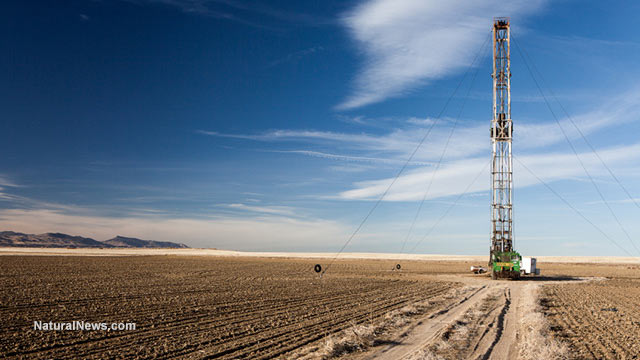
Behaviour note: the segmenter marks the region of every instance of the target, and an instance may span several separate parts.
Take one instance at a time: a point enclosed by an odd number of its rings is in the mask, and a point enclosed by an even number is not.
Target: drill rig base
[[[516,280],[520,278],[522,261],[522,258],[520,254],[514,251],[505,252],[495,251],[491,254],[489,265],[492,279],[509,279]]]

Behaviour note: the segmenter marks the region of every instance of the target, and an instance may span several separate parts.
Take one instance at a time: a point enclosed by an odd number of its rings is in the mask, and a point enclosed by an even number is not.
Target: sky
[[[461,254],[486,254],[489,248],[489,162],[491,147],[488,128],[492,114],[490,30],[494,16],[509,16],[512,24],[512,116],[514,123],[514,213],[515,249],[526,255],[640,255],[640,84],[640,26],[636,20],[640,4],[628,1],[528,0],[503,1],[357,0],[340,1],[152,0],[83,0],[59,2],[26,0],[4,4],[0,64],[0,229],[30,233],[59,232],[105,240],[118,235],[183,243],[195,247],[258,251],[339,251],[402,169],[401,174],[344,251]]]

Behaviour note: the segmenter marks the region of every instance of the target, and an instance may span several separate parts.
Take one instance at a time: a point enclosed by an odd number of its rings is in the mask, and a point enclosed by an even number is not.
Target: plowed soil
[[[172,357],[228,359],[286,357],[289,352],[356,324],[375,321],[386,314],[414,302],[438,296],[458,286],[455,282],[418,279],[420,273],[432,273],[451,268],[446,264],[414,265],[412,271],[391,271],[395,263],[380,261],[365,261],[337,262],[321,279],[313,270],[314,260],[187,257],[70,257],[6,256],[0,261],[0,319],[0,357],[61,358],[165,358]],[[70,322],[76,320],[95,322],[132,322],[138,325],[135,331],[50,331],[34,330],[34,321]],[[456,267],[463,271],[464,265],[457,263]]]
[[[639,276],[635,278],[615,278],[579,284],[544,287],[542,302],[544,312],[550,323],[554,335],[569,345],[573,359],[640,359],[640,281]]]
[[[541,263],[543,276],[515,281],[493,281],[486,275],[469,275],[469,266],[479,264],[462,261],[400,261],[402,270],[393,270],[398,261],[354,259],[338,260],[322,278],[312,270],[316,263],[327,264],[328,259],[200,256],[12,256],[0,256],[0,358],[106,358],[315,359],[338,358],[361,359],[640,359],[640,267],[635,265],[570,263]],[[34,329],[34,321],[65,323],[73,321],[136,323],[136,330],[112,331],[47,331]]]

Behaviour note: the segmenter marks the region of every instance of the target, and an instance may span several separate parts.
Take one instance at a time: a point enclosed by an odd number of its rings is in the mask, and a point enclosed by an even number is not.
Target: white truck
[[[530,257],[523,257],[520,269],[522,275],[540,275],[540,269],[537,268],[536,263],[536,258]]]
[[[487,272],[487,268],[486,267],[478,266],[471,266],[470,269],[472,273],[477,274],[482,274]]]

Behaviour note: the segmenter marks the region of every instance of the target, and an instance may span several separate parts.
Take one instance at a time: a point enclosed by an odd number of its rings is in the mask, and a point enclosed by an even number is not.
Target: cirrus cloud
[[[413,88],[443,77],[454,74],[461,68],[468,66],[472,61],[473,56],[482,45],[484,38],[488,36],[491,21],[494,16],[510,16],[517,19],[530,14],[541,8],[545,0],[515,0],[506,2],[495,0],[462,1],[406,0],[370,0],[357,6],[343,17],[343,23],[352,38],[363,52],[365,59],[363,68],[356,77],[352,92],[337,108],[343,110],[356,108],[381,101],[387,98],[400,95]]]

